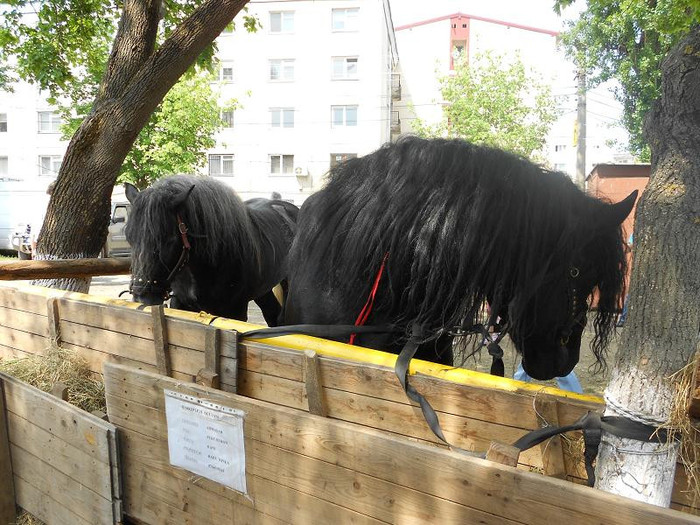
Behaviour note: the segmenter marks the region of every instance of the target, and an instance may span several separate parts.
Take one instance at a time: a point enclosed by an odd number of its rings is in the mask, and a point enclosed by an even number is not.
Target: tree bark
[[[661,97],[645,119],[645,133],[652,151],[651,178],[638,206],[635,224],[633,252],[633,273],[630,286],[629,311],[610,382],[605,392],[606,414],[639,417],[656,426],[668,421],[677,390],[676,381],[670,376],[690,363],[697,347],[700,323],[700,167],[700,27],[695,27],[685,39],[669,53],[662,65],[663,79]],[[670,506],[678,446],[653,444],[620,438],[604,433],[597,462],[597,488],[661,506]]]
[[[69,143],[39,237],[35,257],[39,259],[71,259],[97,257],[105,241],[109,218],[111,194],[123,161],[139,133],[172,86],[245,5],[248,0],[209,0],[196,9],[156,51],[155,37],[160,17],[160,0],[126,0],[124,9],[106,71],[92,109]],[[53,279],[36,282],[42,285],[87,293],[90,283],[89,279]]]

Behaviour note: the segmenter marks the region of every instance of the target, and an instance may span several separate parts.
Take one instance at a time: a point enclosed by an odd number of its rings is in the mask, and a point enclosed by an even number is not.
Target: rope
[[[633,412],[623,407],[618,401],[613,398],[606,392],[604,398],[607,407],[628,419],[639,423],[651,426],[658,427],[665,425],[667,422],[666,420],[639,412]]]

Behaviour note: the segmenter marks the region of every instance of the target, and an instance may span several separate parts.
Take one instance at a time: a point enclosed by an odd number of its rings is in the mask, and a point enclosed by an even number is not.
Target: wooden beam
[[[490,445],[486,455],[486,459],[492,461],[508,466],[516,467],[518,463],[520,451],[517,447],[493,441]]]
[[[171,367],[169,355],[169,344],[167,330],[167,324],[165,319],[164,306],[161,304],[150,307],[151,308],[154,348],[155,348],[156,364],[160,374],[167,376],[171,376]]]
[[[49,298],[47,301],[47,313],[49,333],[50,343],[53,346],[58,346],[60,343],[60,318],[57,298]]]
[[[97,259],[68,259],[46,260],[35,260],[0,262],[0,280],[17,280],[59,278],[71,278],[88,277],[96,275],[125,275],[130,273],[131,258],[101,258]]]
[[[320,375],[320,368],[318,355],[312,350],[306,350],[304,353],[304,372],[307,398],[310,413],[325,417],[327,416],[327,410],[323,398],[323,393]]]
[[[554,436],[540,444],[544,473],[546,475],[562,479],[566,479],[567,473],[564,458],[564,453],[560,436]],[[540,428],[548,425],[555,427],[560,426],[558,414],[558,401],[553,397],[545,394],[536,396],[534,400],[534,404]]]
[[[205,366],[197,373],[196,383],[213,388],[220,388],[220,345],[221,337],[220,330],[211,326],[205,326]]]
[[[14,481],[10,452],[10,445],[8,429],[8,416],[5,404],[4,390],[3,386],[4,382],[0,378],[0,524],[5,525],[16,522],[17,511],[16,511]]]
[[[68,401],[68,389],[67,385],[61,382],[56,382],[52,387],[50,393],[63,401]]]

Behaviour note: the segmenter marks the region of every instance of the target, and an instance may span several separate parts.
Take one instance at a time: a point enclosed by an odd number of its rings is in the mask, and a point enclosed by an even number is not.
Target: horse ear
[[[173,200],[172,205],[173,209],[179,208],[187,199],[195,187],[193,183],[187,190],[176,196]]]
[[[124,182],[125,195],[128,201],[133,204],[134,200],[139,193],[139,190],[133,185],[127,182],[125,184]]]
[[[607,225],[612,225],[617,226],[621,224],[631,212],[633,208],[638,195],[638,190],[635,190],[621,201],[607,206],[603,215],[603,223]]]

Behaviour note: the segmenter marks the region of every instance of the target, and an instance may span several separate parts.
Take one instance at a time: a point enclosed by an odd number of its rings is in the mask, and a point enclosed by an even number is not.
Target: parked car
[[[121,257],[130,256],[131,252],[131,248],[126,239],[124,231],[129,216],[131,204],[127,201],[112,202],[112,212],[106,241],[102,251],[102,257]]]

